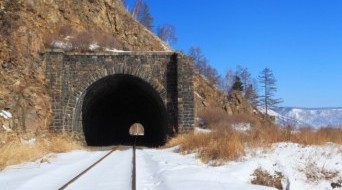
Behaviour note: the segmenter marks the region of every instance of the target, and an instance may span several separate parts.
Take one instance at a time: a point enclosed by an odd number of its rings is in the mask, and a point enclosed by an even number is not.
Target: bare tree
[[[254,80],[256,81],[252,83],[254,84],[249,84],[246,90],[245,98],[255,107],[259,106],[260,105],[259,100],[258,90],[256,80]]]
[[[194,65],[194,70],[204,77],[211,83],[216,86],[218,86],[221,79],[221,77],[218,73],[216,69],[209,65],[208,62],[207,58],[203,56],[202,51],[199,47],[191,47],[189,50],[188,56],[193,59]]]
[[[204,71],[204,76],[208,79],[210,83],[216,86],[218,86],[220,79],[221,78],[216,69],[211,66],[208,64],[207,64]]]
[[[141,11],[142,1],[143,0],[137,0],[134,5],[133,10],[132,8],[131,14],[134,19],[137,19],[137,16],[140,11]]]
[[[152,24],[153,22],[153,18],[150,13],[149,8],[147,4],[141,0],[136,0],[136,1],[133,7],[130,12],[133,18],[137,20],[137,21],[143,25],[149,30],[151,30],[153,26]]]
[[[150,13],[149,11],[149,7],[148,6],[144,1],[141,6],[141,10],[139,12],[137,16],[137,20],[149,30],[151,30],[153,26],[153,18]]]
[[[282,102],[282,100],[280,99],[275,99],[274,96],[276,94],[273,94],[277,91],[276,84],[276,80],[271,69],[270,68],[266,68],[264,69],[263,69],[258,77],[258,79],[261,84],[262,90],[263,88],[263,93],[260,97],[260,101],[261,105],[265,107],[266,112],[266,116],[268,113],[268,109],[271,108],[275,107],[278,104]]]
[[[206,66],[206,58],[203,56],[202,51],[199,47],[193,47],[195,46],[191,47],[190,48],[188,54],[189,57],[192,58],[192,59],[194,63],[194,67],[195,71],[199,73],[199,74],[203,74],[204,66],[205,64]]]
[[[177,39],[175,35],[175,27],[173,25],[169,24],[165,24],[161,26],[158,26],[157,31],[157,36],[168,44],[172,44],[177,42]]]
[[[231,92],[234,82],[235,75],[233,74],[233,70],[229,69],[226,73],[224,80],[225,91],[228,95]]]

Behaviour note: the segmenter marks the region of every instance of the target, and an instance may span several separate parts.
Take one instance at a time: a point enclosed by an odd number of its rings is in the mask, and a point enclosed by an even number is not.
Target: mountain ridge
[[[278,107],[272,110],[274,113],[271,112],[271,115],[275,116],[277,124],[284,126],[284,125],[288,125],[300,128],[303,127],[321,128],[324,127],[342,127],[342,107],[338,107],[312,108],[290,107]]]

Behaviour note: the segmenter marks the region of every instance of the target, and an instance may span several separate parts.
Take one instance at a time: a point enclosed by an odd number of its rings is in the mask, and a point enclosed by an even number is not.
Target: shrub
[[[252,184],[261,185],[263,186],[274,187],[280,190],[283,190],[282,184],[281,182],[283,178],[283,174],[280,172],[275,172],[275,175],[272,175],[265,171],[260,168],[257,168],[252,175],[255,177],[251,180],[251,182]]]
[[[206,163],[210,162],[215,165],[223,163],[225,161],[234,160],[245,154],[244,153],[244,147],[266,147],[279,142],[291,142],[306,145],[321,145],[328,142],[342,144],[342,129],[327,128],[316,130],[307,128],[298,130],[294,130],[293,128],[280,128],[273,124],[265,120],[258,120],[246,115],[242,115],[228,116],[223,110],[217,109],[209,109],[198,114],[202,117],[206,124],[213,132],[207,133],[191,133],[179,135],[169,141],[165,146],[168,147],[179,145],[178,151],[184,153],[191,153],[196,152],[201,160]],[[236,130],[231,127],[233,123],[250,123],[252,126],[250,130],[245,132],[241,132]]]
[[[244,139],[243,135],[239,133],[234,130],[219,128],[221,129],[216,129],[210,133],[201,133],[197,134],[193,133],[182,134],[172,139],[167,143],[166,147],[170,147],[172,146],[179,145],[178,151],[182,153],[187,153],[198,152],[198,157],[205,163],[209,163],[209,162],[213,165],[219,165],[226,161],[233,160],[239,157],[244,154]]]

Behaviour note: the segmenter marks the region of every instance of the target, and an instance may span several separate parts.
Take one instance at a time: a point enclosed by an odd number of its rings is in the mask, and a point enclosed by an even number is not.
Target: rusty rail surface
[[[133,166],[132,171],[132,190],[136,190],[136,136],[135,139],[133,146],[133,155],[132,162]]]
[[[86,169],[79,174],[75,177],[69,181],[64,185],[60,188],[59,189],[59,190],[63,190],[68,187],[68,186],[74,182],[79,178],[86,173],[95,166],[111,154],[118,149],[118,147],[114,147],[114,148],[104,156],[97,161]]]

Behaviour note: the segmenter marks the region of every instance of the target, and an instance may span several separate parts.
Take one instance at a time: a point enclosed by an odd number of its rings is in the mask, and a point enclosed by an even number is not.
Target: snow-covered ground
[[[227,189],[266,189],[275,189],[268,187],[258,186],[250,184],[253,172],[259,168],[270,173],[280,172],[284,175],[283,186],[290,190],[332,189],[331,183],[342,179],[342,145],[328,144],[324,146],[310,146],[304,147],[298,144],[286,143],[278,143],[267,149],[257,149],[249,150],[246,156],[236,161],[230,162],[222,166],[214,167],[201,163],[194,154],[182,155],[174,152],[175,148],[161,150],[142,148],[137,150],[137,189],[151,190],[184,189],[190,190]],[[15,189],[57,189],[96,160],[107,153],[107,151],[90,152],[86,151],[75,151],[68,153],[57,154],[48,156],[48,162],[37,161],[8,167],[0,172],[0,189],[4,190]],[[116,151],[112,156],[86,176],[81,177],[79,182],[68,189],[129,189],[131,180],[131,150]]]

